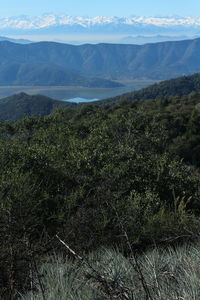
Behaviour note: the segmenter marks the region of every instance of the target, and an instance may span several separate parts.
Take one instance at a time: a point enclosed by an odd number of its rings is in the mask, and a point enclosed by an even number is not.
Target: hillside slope
[[[180,78],[175,78],[151,85],[145,88],[141,89],[137,91],[126,93],[116,97],[96,102],[96,104],[102,105],[107,104],[114,104],[120,101],[126,101],[130,102],[138,100],[147,100],[152,99],[152,100],[157,98],[166,99],[172,97],[177,96],[181,97],[189,94],[193,92],[200,92],[200,73],[197,73],[192,75],[179,77]]]
[[[70,107],[76,107],[76,104],[51,99],[51,98],[45,96],[39,95],[35,95],[31,96],[24,93],[20,93],[0,100],[0,120],[3,121],[11,121],[20,119],[25,116],[31,116],[35,115],[42,116],[47,115],[53,112],[56,108],[61,107],[61,108]]]
[[[87,78],[69,70],[64,69],[63,67],[54,65],[38,63],[28,63],[8,62],[10,63],[0,64],[0,86],[16,86],[20,85],[29,86],[75,86],[92,87],[99,88],[97,87],[111,88],[124,86],[122,84],[109,80],[98,78]]]
[[[7,42],[0,42],[0,53],[1,61],[0,68],[11,63],[26,64],[42,64],[54,66],[59,66],[66,70],[70,70],[83,76],[96,77],[111,79],[143,78],[158,79],[166,79],[194,73],[200,71],[200,39],[157,43],[153,44],[140,45],[106,44],[98,44],[94,45],[88,44],[78,46],[49,42],[42,42],[23,45]]]

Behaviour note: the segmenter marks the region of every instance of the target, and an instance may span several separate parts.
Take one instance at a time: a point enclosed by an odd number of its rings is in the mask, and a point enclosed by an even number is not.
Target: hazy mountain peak
[[[200,17],[190,17],[192,16],[184,17],[171,16],[167,17],[147,17],[143,16],[121,17],[117,17],[113,16],[107,17],[103,16],[89,17],[75,16],[71,16],[63,14],[59,15],[57,14],[49,13],[38,16],[28,16],[24,15],[13,17],[5,17],[0,19],[0,28],[11,28],[30,29],[47,28],[52,26],[67,25],[79,25],[83,27],[89,27],[99,25],[106,25],[110,24],[117,25],[143,25],[166,26],[200,26]]]

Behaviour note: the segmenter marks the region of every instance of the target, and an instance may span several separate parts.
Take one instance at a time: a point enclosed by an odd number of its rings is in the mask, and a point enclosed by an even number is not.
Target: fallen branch
[[[104,293],[106,293],[110,298],[114,300],[120,296],[125,300],[130,300],[128,296],[127,295],[127,289],[124,288],[119,286],[114,288],[113,285],[113,281],[110,282],[103,276],[92,266],[88,260],[84,258],[79,255],[72,249],[57,235],[56,236],[56,237],[74,257],[83,263],[91,270],[94,275],[89,274],[90,279],[91,278],[93,278],[98,282],[99,282],[104,289]]]

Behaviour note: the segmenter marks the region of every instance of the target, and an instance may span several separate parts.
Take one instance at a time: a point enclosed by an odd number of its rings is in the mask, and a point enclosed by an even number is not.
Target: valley
[[[17,93],[24,92],[30,95],[40,94],[59,100],[65,100],[78,97],[89,99],[96,98],[103,99],[112,97],[142,88],[146,87],[154,83],[154,80],[124,80],[118,82],[124,85],[123,87],[115,88],[91,88],[76,86],[78,87],[72,86],[0,86],[0,99],[6,97],[10,96]]]

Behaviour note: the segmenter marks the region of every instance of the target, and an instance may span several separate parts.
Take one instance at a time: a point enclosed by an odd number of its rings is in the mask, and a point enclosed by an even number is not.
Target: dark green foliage
[[[121,103],[119,104],[127,103],[139,100],[151,100],[155,99],[163,106],[167,106],[169,97],[178,97],[177,101],[179,102],[180,97],[190,94],[194,98],[196,92],[197,98],[200,91],[200,74],[199,73],[188,76],[185,76],[168,80],[163,81],[149,86],[149,87],[141,89],[138,91],[128,93],[118,96],[114,98],[106,99],[97,103],[100,105],[110,104],[109,105],[115,104],[117,102]],[[176,100],[176,98],[174,98],[174,103]]]
[[[15,291],[31,288],[31,266],[37,258],[41,259],[46,252],[57,249],[58,245],[54,238],[56,232],[76,249],[87,251],[102,245],[121,245],[125,248],[121,225],[124,224],[132,245],[143,248],[154,243],[167,243],[195,239],[199,229],[200,196],[199,159],[198,149],[199,145],[199,94],[194,93],[187,96],[130,103],[126,102],[110,107],[85,105],[75,108],[59,109],[50,115],[42,117],[27,117],[12,123],[0,123],[0,241],[2,248],[0,255],[1,272],[0,276],[1,294],[4,286],[7,299],[14,299]]]
[[[71,103],[62,101],[54,100],[48,97],[41,95],[35,95],[31,96],[24,93],[20,93],[0,100],[0,120],[9,121],[17,120],[25,116],[40,115],[42,116],[47,115],[51,113],[57,108],[71,107],[75,107],[78,105]]]

